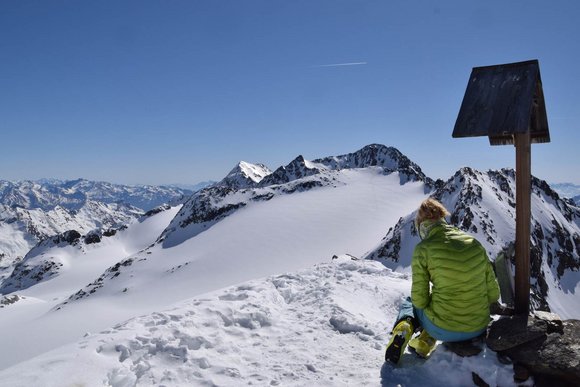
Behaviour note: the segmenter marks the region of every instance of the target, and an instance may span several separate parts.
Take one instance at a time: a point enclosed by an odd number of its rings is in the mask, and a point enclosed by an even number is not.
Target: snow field
[[[462,386],[471,384],[471,372],[475,371],[490,385],[514,386],[511,367],[498,362],[493,352],[486,351],[474,358],[461,358],[439,347],[428,361],[423,361],[410,354],[405,354],[398,368],[383,363],[384,349],[401,300],[411,291],[409,275],[392,272],[376,261],[351,261],[347,255],[336,260],[317,265],[307,270],[255,280],[203,295],[179,304],[171,309],[135,318],[72,344],[59,348],[0,372],[0,386],[105,386],[118,387],[141,386],[236,386],[247,385],[270,386],[395,386]]]
[[[184,299],[238,283],[275,274],[299,270],[329,259],[336,254],[348,253],[360,257],[383,236],[386,229],[414,207],[425,197],[423,183],[410,183],[400,186],[398,173],[385,176],[376,170],[341,171],[341,177],[347,184],[336,187],[326,187],[302,193],[278,196],[266,202],[253,202],[220,221],[205,231],[170,248],[163,248],[159,245],[133,256],[134,261],[116,277],[107,281],[92,297],[102,298],[108,302],[143,308],[142,314]],[[174,234],[189,234],[188,228],[175,230]]]
[[[305,269],[319,262],[329,261],[334,254],[349,253],[360,257],[383,236],[385,231],[403,215],[414,209],[425,196],[423,183],[410,183],[400,186],[398,172],[385,176],[379,168],[340,171],[341,185],[274,197],[267,202],[252,202],[198,235],[170,248],[158,245],[137,253],[136,248],[144,248],[155,241],[177,210],[165,211],[130,227],[114,237],[114,243],[87,246],[85,251],[79,250],[70,260],[70,267],[58,276],[19,292],[20,296],[30,296],[45,301],[34,305],[14,304],[0,311],[0,332],[12,332],[2,335],[4,349],[0,355],[0,370],[54,348],[77,340],[87,331],[96,332],[133,317],[165,309],[169,305],[212,291],[257,278]],[[126,257],[133,259],[132,263],[105,277],[99,286],[89,286],[107,270]],[[90,296],[73,301],[67,299],[81,289]],[[55,248],[45,253],[59,255],[62,249]],[[187,228],[175,232],[188,233]]]

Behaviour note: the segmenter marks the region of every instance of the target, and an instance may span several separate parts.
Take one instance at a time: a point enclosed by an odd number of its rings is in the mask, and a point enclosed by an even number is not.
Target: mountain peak
[[[252,187],[256,185],[266,177],[272,173],[270,169],[263,164],[254,164],[244,161],[240,161],[228,174],[225,178],[220,181],[217,185],[231,187],[231,188],[240,189]]]
[[[401,184],[411,181],[424,181],[428,186],[432,186],[433,182],[422,171],[420,167],[404,155],[396,148],[380,144],[370,144],[353,153],[337,156],[314,160],[313,163],[318,163],[335,170],[360,168],[375,167],[380,167],[384,169],[385,173],[399,172],[401,176]]]
[[[316,165],[316,163],[307,160],[301,155],[299,155],[286,166],[281,166],[268,176],[264,180],[260,182],[260,186],[267,186],[277,184],[284,184],[289,182],[295,180],[320,173],[323,168],[321,165]]]

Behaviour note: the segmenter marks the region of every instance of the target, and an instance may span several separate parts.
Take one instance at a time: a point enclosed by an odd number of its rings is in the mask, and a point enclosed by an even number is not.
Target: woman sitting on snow
[[[434,347],[437,340],[452,342],[468,340],[476,337],[484,333],[489,322],[489,306],[499,299],[499,287],[490,262],[483,247],[477,240],[447,223],[444,218],[450,214],[440,202],[428,198],[421,205],[417,213],[415,224],[421,239],[415,248],[412,259],[412,284],[411,297],[403,302],[385,354],[385,359],[397,364],[408,343],[411,350],[421,357],[427,357]],[[411,340],[412,334],[422,328],[422,333]]]

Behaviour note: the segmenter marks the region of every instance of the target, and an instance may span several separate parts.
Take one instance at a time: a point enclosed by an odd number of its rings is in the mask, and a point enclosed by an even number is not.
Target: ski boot
[[[385,354],[385,361],[390,362],[397,364],[399,361],[414,331],[413,325],[410,319],[406,319],[399,322],[392,331],[392,335],[390,340],[387,346]]]
[[[429,354],[434,348],[436,343],[436,339],[432,337],[428,334],[426,330],[423,330],[420,335],[410,340],[409,343],[410,350],[418,356],[422,358],[427,358]]]

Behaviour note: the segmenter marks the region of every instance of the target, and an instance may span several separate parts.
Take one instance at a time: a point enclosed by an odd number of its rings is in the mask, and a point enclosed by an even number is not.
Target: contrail
[[[328,64],[312,66],[313,67],[331,67],[348,66],[365,65],[368,63],[366,62],[352,62],[348,63],[344,63]]]

